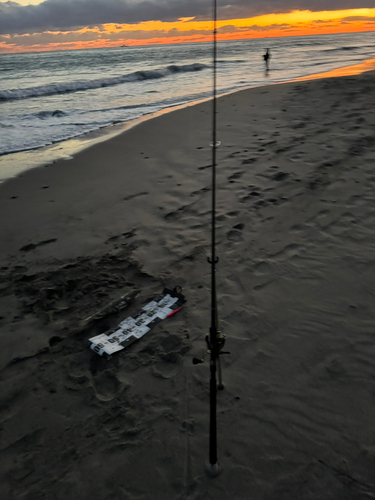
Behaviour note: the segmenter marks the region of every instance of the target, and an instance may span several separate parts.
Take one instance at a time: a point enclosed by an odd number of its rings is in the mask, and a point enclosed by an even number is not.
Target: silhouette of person
[[[269,69],[269,61],[271,57],[270,51],[268,47],[266,51],[266,52],[263,56],[264,62],[265,60],[266,67],[266,71],[270,70]]]

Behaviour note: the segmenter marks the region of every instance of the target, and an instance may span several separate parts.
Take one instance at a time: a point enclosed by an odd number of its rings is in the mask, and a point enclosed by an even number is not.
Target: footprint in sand
[[[268,275],[271,274],[272,269],[268,261],[264,260],[261,260],[257,262],[254,267],[254,275],[259,275],[263,276],[264,274]]]
[[[319,218],[327,216],[329,213],[330,215],[330,211],[326,209],[323,210],[322,210],[318,213],[317,217]],[[343,215],[345,215],[344,213]]]
[[[105,243],[106,244],[117,241],[121,238],[127,239],[135,236],[137,230],[133,229],[131,231],[123,233],[122,234],[113,236],[106,240]]]
[[[292,244],[288,244],[282,248],[268,253],[268,256],[277,260],[284,260],[286,256],[287,258],[291,258],[295,256],[299,256],[299,253],[301,249],[301,245],[294,243],[290,243]]]
[[[64,338],[59,336],[54,336],[49,339],[49,343],[50,347],[53,347],[57,345],[64,340]]]
[[[57,241],[57,239],[48,239],[50,240],[45,240],[36,244],[34,244],[32,243],[24,246],[19,250],[22,251],[27,252],[33,250],[38,247],[41,246],[49,244]]]
[[[289,173],[285,172],[279,172],[275,174],[274,174],[272,178],[276,181],[281,181],[285,179],[289,176]]]
[[[187,206],[183,206],[178,209],[174,211],[170,212],[164,216],[164,219],[167,221],[171,221],[179,219],[182,215],[183,211],[187,208]]]
[[[242,234],[242,230],[243,230],[245,226],[243,223],[240,223],[236,225],[227,233],[227,238],[228,240],[236,242],[243,241]]]
[[[302,121],[298,121],[290,126],[292,127],[290,128],[295,129],[299,129],[304,128],[306,127],[306,123]]]
[[[192,419],[187,419],[189,420],[184,420],[181,425],[181,428],[180,428],[182,432],[187,432],[191,435],[194,435],[195,429],[195,421]]]
[[[260,200],[256,202],[254,206],[256,207],[254,208],[259,208],[268,206],[268,205],[267,201],[263,200]]]
[[[242,165],[249,164],[251,164],[257,161],[258,158],[254,157],[250,158],[249,158],[242,161]]]
[[[146,192],[142,192],[138,193],[135,194],[131,195],[130,195],[124,198],[123,197],[123,201],[129,201],[138,197],[147,195],[150,193]]]
[[[230,182],[231,183],[232,183],[237,179],[241,178],[244,173],[244,171],[238,171],[229,176],[228,179]]]
[[[290,233],[299,233],[305,229],[306,229],[303,225],[295,224],[297,225],[293,225],[289,230]]]
[[[167,363],[164,361],[155,363],[151,368],[152,375],[157,378],[170,379],[176,376],[181,370],[181,364],[175,362],[171,362]]]
[[[237,156],[242,154],[242,151],[237,151],[235,152],[234,152],[227,156],[227,158],[233,158],[237,157]]]
[[[253,199],[262,195],[257,191],[253,190],[248,194],[244,196],[239,199],[240,203],[244,203],[245,202]]]
[[[289,157],[290,160],[294,162],[295,162],[299,161],[305,157],[305,153],[298,153],[294,154],[295,155]]]
[[[199,190],[193,191],[194,192],[190,193],[190,196],[193,196],[206,193],[206,192],[210,191],[210,187],[204,187]]]
[[[121,385],[118,379],[112,374],[104,371],[99,373],[95,375],[94,380],[94,386],[95,394],[98,400],[105,401],[109,401],[115,398],[120,390],[121,389]]]

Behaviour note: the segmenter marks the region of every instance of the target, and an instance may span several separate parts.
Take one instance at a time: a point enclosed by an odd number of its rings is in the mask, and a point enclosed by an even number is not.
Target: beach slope
[[[208,457],[209,363],[193,367],[192,358],[203,354],[210,321],[210,273],[211,131],[211,105],[208,101],[149,120],[114,138],[79,153],[69,161],[60,161],[25,173],[0,185],[0,465],[0,495],[2,499],[133,499],[303,499],[346,500],[375,498],[375,360],[375,198],[375,73],[284,84],[241,91],[218,99],[218,113],[217,246],[220,259],[217,268],[219,318],[230,354],[222,358],[225,389],[218,394],[218,451],[223,473],[214,479],[206,477],[204,465]],[[166,287],[182,286],[187,302],[179,313],[163,321],[144,338],[106,361],[87,349],[86,339],[113,327],[161,292]],[[127,309],[95,320],[93,315],[121,297],[133,293],[138,295]]]

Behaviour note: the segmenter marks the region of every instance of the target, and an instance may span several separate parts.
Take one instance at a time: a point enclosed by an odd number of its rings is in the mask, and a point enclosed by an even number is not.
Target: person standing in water
[[[269,48],[267,48],[266,52],[263,56],[266,66],[266,71],[270,70],[269,69],[269,61],[271,57]]]

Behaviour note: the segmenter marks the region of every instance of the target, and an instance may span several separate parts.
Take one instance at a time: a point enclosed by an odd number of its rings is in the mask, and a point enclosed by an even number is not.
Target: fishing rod
[[[217,0],[213,0],[213,111],[212,134],[212,198],[211,221],[211,257],[207,258],[211,266],[211,322],[209,333],[206,337],[207,351],[202,359],[197,358],[193,358],[193,364],[203,363],[206,354],[210,354],[210,421],[209,444],[209,462],[207,470],[210,475],[215,476],[219,473],[217,450],[217,420],[216,416],[217,396],[217,389],[223,389],[220,355],[226,353],[222,351],[225,341],[225,336],[223,336],[219,328],[216,287],[216,265],[219,259],[216,254],[216,156],[217,148],[220,144],[217,140],[216,122],[217,108],[217,17]],[[218,375],[219,383],[217,384],[216,375],[218,371]]]

